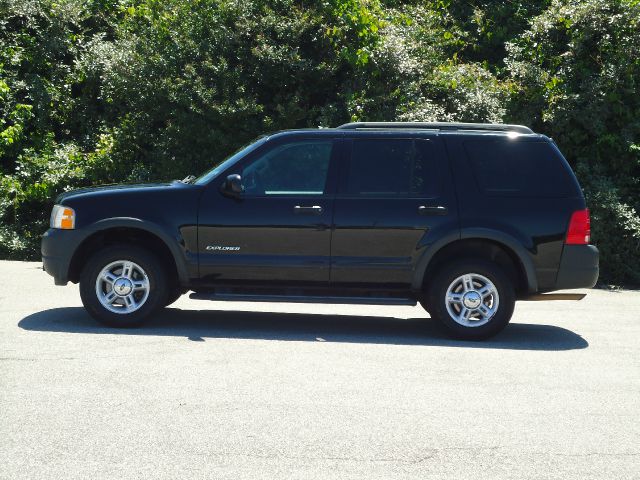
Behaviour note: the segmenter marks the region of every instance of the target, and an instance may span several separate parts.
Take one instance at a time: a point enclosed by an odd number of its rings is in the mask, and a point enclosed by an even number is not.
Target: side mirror
[[[240,197],[244,190],[242,183],[242,177],[238,174],[232,174],[227,177],[225,183],[223,184],[222,191],[224,194],[230,197],[236,198]]]

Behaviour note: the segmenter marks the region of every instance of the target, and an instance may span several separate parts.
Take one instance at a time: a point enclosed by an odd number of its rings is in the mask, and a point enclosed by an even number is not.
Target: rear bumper
[[[75,230],[69,230],[49,229],[43,236],[41,243],[41,251],[44,271],[53,277],[55,285],[66,285],[68,282],[69,269],[72,257],[81,240],[81,235]]]
[[[563,251],[557,276],[556,285],[556,289],[592,288],[596,283],[599,273],[599,253],[597,248],[592,245],[565,245]]]

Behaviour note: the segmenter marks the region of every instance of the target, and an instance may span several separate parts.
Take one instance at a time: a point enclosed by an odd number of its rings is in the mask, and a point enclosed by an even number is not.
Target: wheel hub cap
[[[463,302],[464,306],[470,309],[474,309],[479,307],[482,300],[481,295],[476,291],[470,291],[465,294],[463,298]]]
[[[448,313],[455,322],[466,327],[477,327],[488,323],[496,313],[499,307],[499,294],[497,288],[490,279],[482,275],[470,272],[459,276],[451,282],[446,292],[445,304]]]
[[[113,288],[116,294],[120,296],[125,296],[129,294],[133,289],[132,283],[129,279],[125,278],[119,278],[114,281]]]
[[[103,307],[112,313],[121,314],[128,314],[136,311],[144,305],[150,295],[150,286],[149,277],[141,266],[129,260],[117,260],[105,266],[97,276],[95,290],[97,298]]]

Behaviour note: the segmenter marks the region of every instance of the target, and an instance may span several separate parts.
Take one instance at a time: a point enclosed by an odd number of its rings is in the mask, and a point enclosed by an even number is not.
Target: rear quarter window
[[[485,194],[493,196],[522,197],[564,197],[580,195],[580,191],[576,189],[576,184],[573,174],[563,158],[548,141],[531,141],[514,138],[500,138],[490,139],[465,140],[463,144],[478,186]]]

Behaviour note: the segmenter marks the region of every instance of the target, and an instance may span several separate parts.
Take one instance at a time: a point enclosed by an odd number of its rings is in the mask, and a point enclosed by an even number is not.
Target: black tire
[[[107,247],[95,253],[85,265],[80,278],[80,294],[84,306],[90,315],[102,323],[110,327],[127,328],[139,326],[151,315],[165,306],[168,294],[168,288],[167,274],[160,261],[154,254],[139,247],[126,245],[116,245]],[[133,262],[142,268],[146,274],[149,281],[148,296],[138,309],[129,313],[115,313],[109,310],[99,301],[96,289],[97,278],[103,268],[112,263],[120,260],[125,260]]]
[[[426,296],[422,303],[424,307],[437,322],[453,337],[468,340],[480,340],[493,336],[505,328],[512,316],[515,304],[515,291],[512,281],[499,265],[489,261],[481,260],[466,259],[455,262],[440,269],[428,284]],[[496,311],[491,315],[486,323],[476,326],[468,326],[456,321],[447,308],[447,290],[454,281],[465,274],[475,274],[487,278],[495,287],[498,299]],[[449,307],[459,309],[461,306]]]
[[[180,298],[185,292],[183,289],[174,286],[170,290],[168,296],[167,294],[167,299],[165,302],[165,306],[168,306],[172,304]]]

